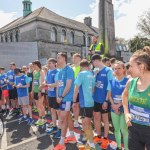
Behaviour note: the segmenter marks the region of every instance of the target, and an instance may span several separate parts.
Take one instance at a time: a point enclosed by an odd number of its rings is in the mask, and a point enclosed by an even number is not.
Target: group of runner
[[[54,134],[53,138],[60,138],[59,143],[52,150],[66,150],[66,143],[76,143],[77,141],[74,132],[74,127],[76,128],[80,126],[78,121],[80,116],[82,121],[83,137],[83,141],[87,141],[87,145],[79,145],[79,149],[86,149],[95,150],[100,143],[101,149],[107,149],[109,144],[108,134],[109,130],[109,113],[111,114],[111,118],[114,128],[114,132],[117,144],[117,150],[122,150],[121,141],[121,132],[123,137],[124,150],[138,150],[136,149],[144,150],[145,148],[150,149],[150,139],[149,141],[150,133],[150,100],[149,102],[150,94],[150,47],[145,47],[145,48],[134,53],[130,59],[129,63],[127,64],[115,59],[103,58],[98,54],[93,55],[90,62],[85,59],[82,59],[80,54],[77,53],[73,55],[73,65],[67,65],[67,55],[64,53],[58,53],[56,59],[52,58],[48,59],[47,64],[42,67],[40,62],[37,60],[21,68],[16,68],[15,63],[10,63],[10,70],[5,74],[5,68],[0,67],[1,107],[1,112],[9,112],[11,106],[15,112],[21,107],[22,114],[19,120],[21,121],[27,121],[29,125],[33,124],[32,113],[32,109],[39,114],[39,119],[34,123],[40,126],[45,124],[47,121],[45,115],[45,109],[51,113],[52,122],[47,126],[46,130],[47,134]],[[101,132],[102,121],[104,128],[104,133]],[[70,135],[66,137],[68,127]],[[72,115],[74,116],[74,120],[72,119]]]

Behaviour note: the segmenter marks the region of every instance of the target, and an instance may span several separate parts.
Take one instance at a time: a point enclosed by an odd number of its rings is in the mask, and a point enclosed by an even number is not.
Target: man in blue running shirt
[[[101,56],[97,54],[96,54],[91,57],[92,62],[93,66],[98,70],[96,76],[95,75],[96,81],[94,92],[94,125],[97,135],[94,139],[94,142],[97,143],[102,143],[101,146],[102,149],[107,149],[109,142],[107,138],[108,138],[109,124],[108,114],[109,110],[108,107],[108,98],[107,91],[109,80],[113,78],[113,74],[111,69],[110,68],[103,65],[101,58]],[[101,119],[104,123],[104,138],[102,138],[101,133]]]
[[[13,111],[14,113],[18,113],[20,111],[16,108],[18,107],[18,103],[17,98],[18,98],[17,93],[17,91],[15,87],[14,86],[15,78],[14,69],[16,68],[16,64],[13,62],[11,63],[10,64],[10,69],[7,73],[7,80],[8,84],[9,96],[9,101],[10,101],[12,106],[14,110]],[[9,108],[10,107],[6,108],[9,109]]]
[[[58,149],[65,150],[66,148],[65,143],[76,143],[76,139],[74,135],[73,127],[73,123],[70,112],[72,105],[74,89],[74,74],[73,69],[69,66],[67,64],[67,55],[64,53],[58,53],[57,58],[57,62],[61,69],[59,73],[58,74],[58,84],[57,101],[60,105],[60,110],[61,128],[61,138],[58,144],[54,149],[55,150],[60,150]],[[70,136],[65,139],[67,131],[68,127],[70,131]]]

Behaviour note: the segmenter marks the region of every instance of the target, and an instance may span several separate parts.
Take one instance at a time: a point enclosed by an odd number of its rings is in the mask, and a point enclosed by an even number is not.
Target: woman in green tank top
[[[124,91],[122,96],[124,109],[125,116],[127,125],[128,125],[129,129],[129,143],[128,141],[129,146],[129,150],[146,150],[144,149],[150,150],[150,55],[146,52],[143,51],[145,50],[138,50],[140,51],[136,51],[130,59],[130,69],[131,75],[134,79],[129,80]],[[150,49],[149,47],[149,51],[150,53]]]
[[[41,63],[38,61],[34,61],[33,64],[34,69],[33,76],[33,86],[32,90],[33,89],[32,93],[35,95],[33,95],[34,97],[34,101],[35,99],[37,110],[38,108],[39,116],[39,120],[34,124],[38,125],[42,125],[46,122],[45,117],[45,109],[43,105],[44,97],[44,95],[42,93],[42,88],[41,90],[42,84],[43,82],[44,84],[44,80],[45,76],[44,73],[41,69]]]

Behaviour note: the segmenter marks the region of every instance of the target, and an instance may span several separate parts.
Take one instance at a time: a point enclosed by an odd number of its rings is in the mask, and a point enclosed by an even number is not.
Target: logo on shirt
[[[106,77],[106,74],[101,74],[101,76]]]
[[[96,87],[99,88],[103,88],[104,86],[102,82],[101,81],[97,81],[96,83]]]

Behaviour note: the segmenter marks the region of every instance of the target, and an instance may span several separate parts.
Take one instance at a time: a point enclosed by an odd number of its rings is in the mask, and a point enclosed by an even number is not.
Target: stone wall
[[[38,58],[38,53],[37,42],[14,42],[12,43],[0,43],[0,66],[2,66],[6,68],[7,69],[9,69],[9,63],[14,62],[15,62],[18,67],[20,67],[24,65],[26,65],[34,60],[37,60]]]
[[[81,55],[82,51],[82,47],[80,46],[71,46],[63,44],[50,43],[42,42],[38,42],[39,58],[40,59],[44,59],[44,58],[48,59],[48,58],[52,57],[56,58],[58,52],[62,52],[67,53],[68,58],[68,62],[72,63],[70,62],[72,61],[71,59],[73,58],[71,58],[74,53],[80,53]]]

